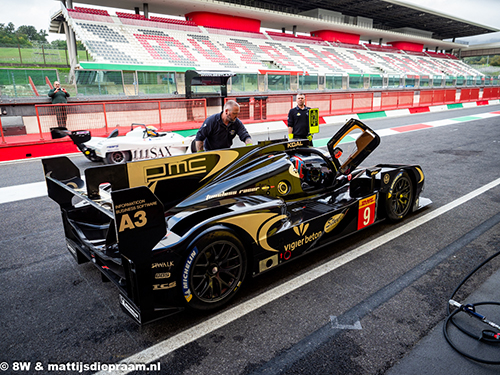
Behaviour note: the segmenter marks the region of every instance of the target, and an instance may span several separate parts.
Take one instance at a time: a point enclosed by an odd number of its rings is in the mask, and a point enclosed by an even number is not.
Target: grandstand
[[[71,94],[68,104],[68,128],[75,130],[85,126],[106,135],[109,126],[128,126],[134,107],[141,110],[141,120],[168,130],[197,128],[205,115],[219,111],[226,95],[240,102],[242,109],[240,118],[246,121],[283,120],[293,103],[293,95],[298,89],[307,92],[308,104],[319,107],[321,116],[391,109],[414,108],[424,105],[454,105],[460,101],[477,101],[500,98],[500,77],[487,77],[457,58],[466,45],[443,39],[494,32],[498,30],[389,0],[373,0],[361,3],[351,0],[320,4],[328,9],[315,8],[315,3],[301,0],[297,2],[269,0],[265,3],[251,0],[190,1],[154,0],[143,4],[130,0],[116,1],[84,0],[74,8],[69,0],[51,17],[50,32],[66,33],[71,71],[66,78],[53,71],[42,76],[27,71],[22,74],[11,69],[0,75],[2,121],[11,120],[27,134],[34,134],[43,142],[55,119],[46,94],[55,75]],[[209,80],[200,79],[197,86],[185,81],[187,70],[226,77],[219,87],[205,86]],[[82,42],[92,62],[77,62],[75,40]],[[115,11],[95,9],[91,5],[116,7]],[[158,14],[150,17],[149,6]],[[1,143],[6,143],[3,126]]]
[[[367,44],[350,45],[337,42],[329,42],[319,37],[269,31],[255,32],[230,30],[197,25],[192,21],[185,21],[156,17],[146,18],[142,15],[120,12],[113,15],[98,13],[95,20],[89,20],[88,15],[93,13],[91,9],[77,8],[71,11],[63,8],[62,13],[65,20],[86,48],[96,64],[138,65],[129,69],[148,67],[166,67],[213,70],[229,69],[237,73],[261,73],[267,71],[271,62],[273,67],[283,71],[299,71],[303,74],[318,74],[322,75],[334,73],[377,74],[441,75],[454,76],[475,76],[482,75],[450,54],[423,51],[419,54],[390,46]],[[93,64],[81,64],[90,68]]]

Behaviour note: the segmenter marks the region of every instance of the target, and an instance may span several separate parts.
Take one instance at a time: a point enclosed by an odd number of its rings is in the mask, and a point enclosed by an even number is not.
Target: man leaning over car
[[[238,118],[240,110],[239,104],[232,100],[228,100],[224,106],[223,111],[210,116],[206,119],[198,131],[195,138],[196,152],[205,151],[209,151],[218,149],[231,148],[233,140],[237,134],[241,141],[248,145],[252,145],[252,140],[248,132],[243,124]]]

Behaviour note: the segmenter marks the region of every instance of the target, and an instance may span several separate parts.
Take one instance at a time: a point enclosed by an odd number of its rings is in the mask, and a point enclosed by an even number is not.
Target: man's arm
[[[204,142],[208,135],[208,125],[206,121],[203,124],[196,133],[195,140],[196,151],[198,152],[200,151],[204,151]]]
[[[252,140],[250,135],[241,121],[237,120],[237,133],[241,141],[245,143],[247,145],[252,144]]]
[[[293,128],[294,124],[293,109],[290,109],[289,113],[288,114],[287,127],[288,125],[288,138],[291,139],[293,138]]]
[[[195,141],[196,149],[197,152],[204,151],[204,142],[202,141]]]

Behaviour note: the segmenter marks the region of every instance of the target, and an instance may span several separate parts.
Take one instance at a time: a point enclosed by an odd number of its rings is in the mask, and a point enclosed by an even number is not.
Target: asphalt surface
[[[249,281],[225,309],[207,314],[184,312],[140,328],[120,310],[117,291],[111,283],[102,283],[99,272],[89,263],[78,266],[66,249],[58,205],[45,196],[0,204],[2,215],[0,222],[0,284],[2,288],[0,295],[0,373],[78,373],[81,365],[101,365],[134,362],[156,364],[161,370],[133,371],[129,373],[195,374],[448,374],[455,371],[478,374],[498,373],[500,368],[467,359],[452,349],[442,334],[448,299],[461,280],[480,263],[500,249],[500,186],[495,182],[500,176],[500,116],[458,123],[452,125],[383,137],[380,146],[363,164],[392,163],[420,164],[426,176],[424,196],[434,201],[431,206],[411,215],[400,223],[381,223]],[[498,256],[471,277],[454,298],[461,302],[500,301],[500,260]],[[212,330],[210,325],[233,311],[237,312],[265,295],[272,296],[280,288],[314,273],[322,266],[350,256],[363,247],[371,250],[300,286]],[[375,130],[500,110],[496,105],[396,118],[364,121]],[[40,160],[0,164],[0,188],[44,181]],[[452,337],[465,352],[488,359],[499,360],[499,346],[472,341],[452,328]],[[207,333],[170,351],[163,343],[199,333],[203,328]],[[490,320],[500,323],[500,307],[487,307],[483,310]],[[331,136],[341,125],[323,126],[317,138]],[[71,156],[81,169],[94,165],[81,156]],[[456,317],[478,330],[485,329],[472,318]]]

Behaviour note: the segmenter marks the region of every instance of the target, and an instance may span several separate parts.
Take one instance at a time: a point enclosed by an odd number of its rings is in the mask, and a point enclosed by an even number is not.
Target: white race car
[[[91,137],[90,131],[86,130],[80,131],[69,131],[58,128],[52,132],[52,138],[58,138],[68,135],[82,152],[88,159],[95,162],[102,161],[107,164],[120,164],[130,161],[144,160],[183,154],[191,153],[191,144],[193,143],[195,136],[185,137],[177,133],[171,132],[158,132],[156,128],[152,126],[147,126],[140,124],[132,124],[132,126],[139,125],[133,129],[124,136],[118,136],[118,130],[116,129],[107,137]]]

